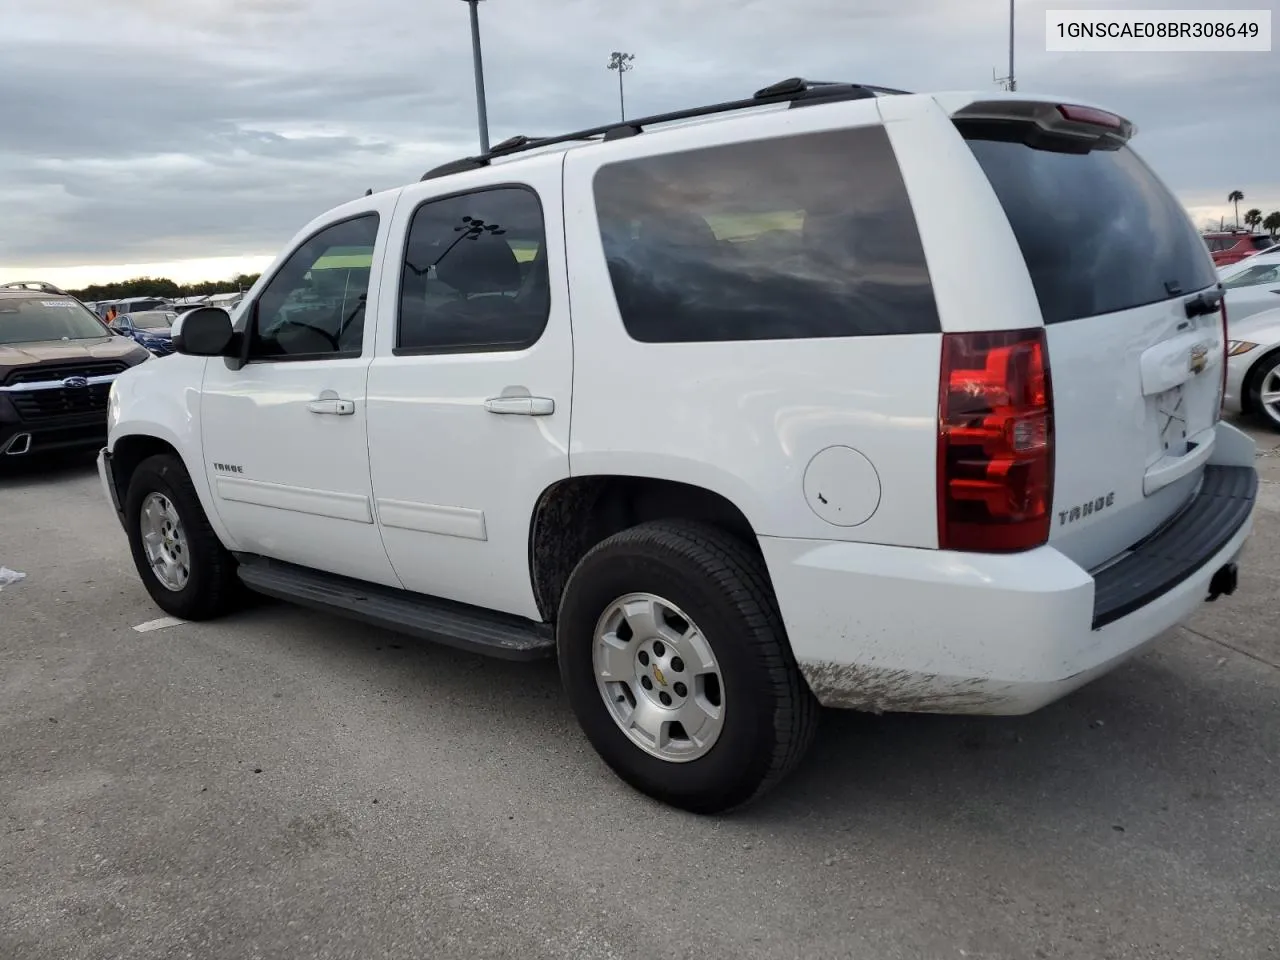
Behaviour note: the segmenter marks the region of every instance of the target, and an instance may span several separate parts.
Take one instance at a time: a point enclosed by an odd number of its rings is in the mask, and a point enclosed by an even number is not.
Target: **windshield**
[[[1272,283],[1280,283],[1280,262],[1268,265],[1254,265],[1236,274],[1223,282],[1224,288],[1228,289]]]
[[[45,341],[98,339],[108,336],[108,332],[94,316],[74,300],[46,300],[22,298],[0,298],[0,344],[13,344]]]

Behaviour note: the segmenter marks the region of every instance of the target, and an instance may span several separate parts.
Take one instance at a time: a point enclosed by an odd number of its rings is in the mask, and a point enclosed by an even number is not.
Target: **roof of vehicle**
[[[618,121],[568,133],[546,136],[514,136],[493,146],[486,153],[460,158],[429,169],[420,179],[424,181],[487,167],[494,161],[510,160],[531,152],[559,152],[649,133],[651,127],[669,127],[720,121],[747,110],[770,112],[845,101],[897,97],[930,96],[952,114],[971,113],[974,119],[984,119],[988,115],[983,109],[998,103],[1007,108],[1011,104],[1026,104],[1016,113],[1036,122],[1042,120],[1033,107],[1056,103],[1102,111],[1118,122],[1115,133],[1127,141],[1137,130],[1132,123],[1098,105],[1071,98],[1013,93],[977,93],[965,91],[928,94],[914,94],[905,90],[861,83],[814,81],[793,77],[758,90],[749,98],[684,109],[655,115]],[[1056,117],[1065,126],[1072,126],[1072,120]],[[1015,111],[1002,110],[1001,115],[1006,116]]]
[[[70,294],[51,284],[41,281],[12,281],[0,285],[0,297],[11,298],[39,298],[62,297],[71,298]]]

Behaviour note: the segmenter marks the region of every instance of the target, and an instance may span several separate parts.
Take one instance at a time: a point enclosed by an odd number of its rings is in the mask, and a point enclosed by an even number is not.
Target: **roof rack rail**
[[[421,177],[423,181],[488,166],[491,160],[542,147],[568,142],[600,138],[606,141],[638,135],[650,126],[778,103],[789,103],[792,108],[818,103],[871,98],[889,95],[905,95],[908,91],[865,84],[823,81],[810,81],[796,76],[757,90],[750,98],[718,103],[602,125],[564,134],[545,137],[514,136],[491,147],[487,153],[451,161],[429,170]]]
[[[52,284],[42,281],[13,281],[0,284],[0,289],[15,290],[24,290],[47,293],[57,295],[70,296],[67,292]]]

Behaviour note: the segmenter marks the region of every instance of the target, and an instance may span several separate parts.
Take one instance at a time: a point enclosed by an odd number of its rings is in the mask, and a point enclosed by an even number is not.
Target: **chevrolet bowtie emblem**
[[[1207,367],[1208,353],[1208,348],[1203,345],[1198,344],[1191,348],[1189,359],[1189,370],[1194,374],[1199,374]]]

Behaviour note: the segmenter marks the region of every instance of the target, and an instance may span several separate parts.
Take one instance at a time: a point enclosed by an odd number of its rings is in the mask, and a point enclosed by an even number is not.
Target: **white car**
[[[1280,430],[1280,306],[1260,313],[1255,313],[1240,322],[1229,316],[1228,371],[1224,405],[1229,412],[1251,415],[1274,430]]]
[[[1256,313],[1280,307],[1280,248],[1258,253],[1218,271],[1226,294],[1227,315],[1229,323],[1244,319]]]
[[[623,780],[665,802],[706,813],[741,805],[784,777],[810,744],[819,708],[1022,715],[1054,701],[1128,659],[1210,599],[1234,592],[1257,489],[1253,441],[1220,418],[1226,343],[1214,264],[1181,205],[1128,147],[1132,124],[1100,108],[1020,93],[905,94],[867,86],[787,81],[740,101],[536,140],[516,139],[427,173],[420,182],[353,200],[306,225],[253,287],[234,321],[221,309],[196,309],[176,321],[175,356],[117,379],[100,471],[146,589],[164,611],[195,620],[232,610],[239,586],[500,658],[557,657],[568,699],[589,741]]]

